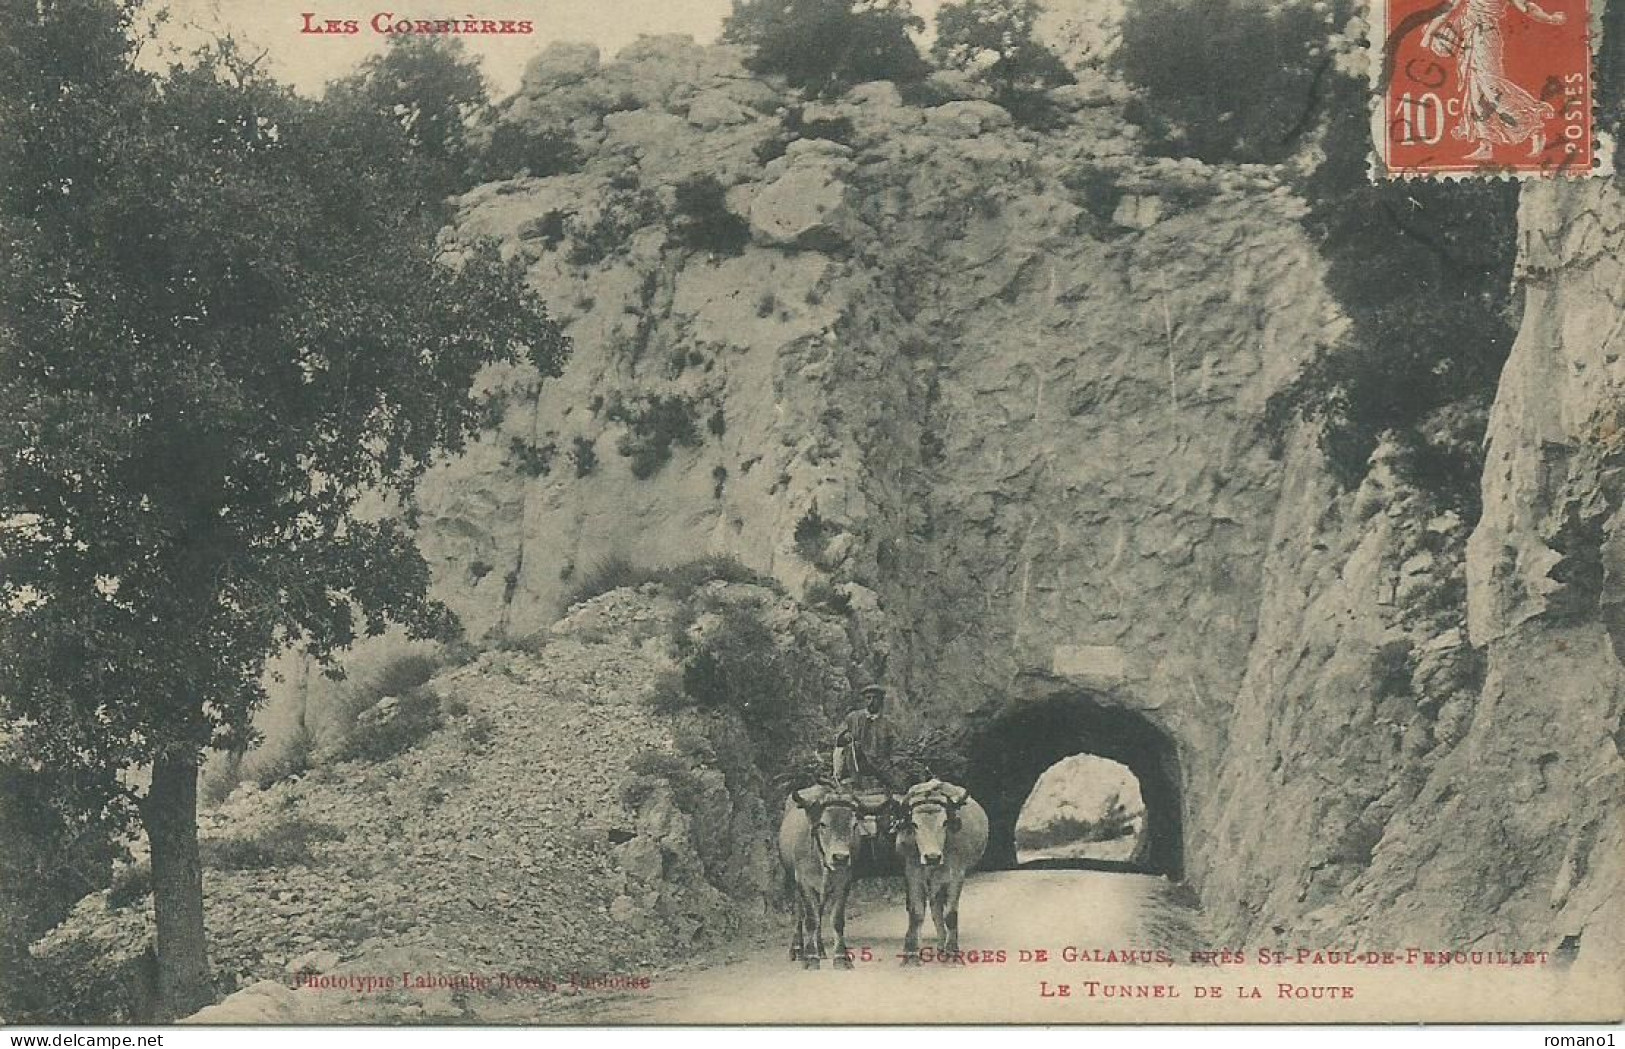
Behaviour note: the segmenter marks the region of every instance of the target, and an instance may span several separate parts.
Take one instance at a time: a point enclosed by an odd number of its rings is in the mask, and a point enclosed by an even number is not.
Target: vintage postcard
[[[1618,1022],[1625,1018],[1625,198],[1605,167],[1621,118],[1619,5],[1593,0],[1315,0],[485,0],[467,8],[344,0],[7,0],[0,88],[0,442],[0,1017],[8,1026]]]

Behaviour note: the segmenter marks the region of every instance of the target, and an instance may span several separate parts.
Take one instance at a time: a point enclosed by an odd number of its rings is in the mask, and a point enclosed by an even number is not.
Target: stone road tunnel
[[[973,715],[968,751],[967,785],[989,814],[990,838],[982,866],[993,869],[1016,867],[1015,827],[1020,811],[1039,777],[1054,763],[1075,754],[1094,754],[1123,764],[1138,778],[1146,810],[1143,840],[1130,865],[1131,869],[1181,879],[1184,872],[1181,780],[1176,747],[1169,735],[1139,712],[1106,704],[1097,694],[1082,690],[1034,698],[1016,699]]]

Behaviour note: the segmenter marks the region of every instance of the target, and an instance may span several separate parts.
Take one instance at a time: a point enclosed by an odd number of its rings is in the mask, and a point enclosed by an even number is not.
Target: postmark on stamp
[[[1377,104],[1372,108],[1377,177],[1499,177],[1582,176],[1600,173],[1593,122],[1589,0],[1376,0],[1371,27]]]

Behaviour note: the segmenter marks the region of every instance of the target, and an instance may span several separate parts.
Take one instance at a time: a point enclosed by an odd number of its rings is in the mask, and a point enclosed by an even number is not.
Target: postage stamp
[[[1381,177],[1498,177],[1585,176],[1602,172],[1593,128],[1591,23],[1588,0],[1377,0],[1372,26],[1373,74],[1378,104],[1373,107],[1374,175]]]

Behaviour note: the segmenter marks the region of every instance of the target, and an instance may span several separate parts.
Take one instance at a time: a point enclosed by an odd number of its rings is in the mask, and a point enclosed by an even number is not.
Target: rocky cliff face
[[[1619,605],[1621,476],[1619,331],[1625,222],[1617,184],[1599,182],[1526,188],[1520,219],[1525,317],[1490,418],[1482,516],[1468,537],[1455,515],[1438,513],[1379,468],[1359,493],[1335,498],[1310,464],[1294,462],[1282,492],[1273,551],[1265,570],[1267,599],[1230,735],[1231,750],[1204,887],[1225,928],[1242,937],[1284,931],[1377,944],[1444,943],[1535,950],[1578,946],[1580,959],[1617,965],[1621,926],[1622,689]],[[1268,797],[1269,827],[1260,826],[1258,807]]]
[[[1264,172],[1140,158],[1125,135],[1116,89],[1100,81],[1057,90],[1058,128],[1036,132],[944,77],[929,104],[905,103],[890,84],[864,84],[836,102],[802,105],[742,71],[734,51],[657,38],[604,63],[592,49],[555,47],[536,60],[502,121],[526,131],[569,135],[584,152],[577,171],[487,184],[462,198],[454,240],[490,236],[523,262],[576,344],[566,374],[542,387],[521,370],[489,377],[500,424],[466,455],[434,469],[418,494],[419,541],[473,638],[513,640],[546,629],[581,576],[611,554],[649,565],[728,553],[802,594],[843,593],[857,662],[900,689],[904,723],[1023,714],[1076,733],[1057,745],[1133,761],[1155,737],[1160,781],[1146,796],[1153,837],[1172,824],[1221,932],[1244,938],[1289,930],[1335,940],[1485,942],[1538,949],[1618,923],[1620,608],[1608,585],[1619,570],[1617,380],[1619,204],[1612,187],[1531,189],[1526,205],[1525,279],[1531,308],[1493,417],[1483,517],[1475,523],[1402,482],[1381,458],[1358,492],[1338,492],[1305,436],[1276,460],[1257,431],[1265,398],[1343,323],[1319,283],[1318,259],[1295,225],[1297,203]]]
[[[1295,229],[1296,203],[1263,172],[1138,158],[1109,84],[1087,83],[1055,92],[1062,126],[1046,133],[1015,127],[1005,110],[938,82],[938,105],[905,104],[889,84],[864,85],[837,102],[799,107],[741,71],[732,52],[650,40],[602,66],[589,51],[557,48],[541,56],[504,120],[535,129],[567,129],[588,152],[580,172],[488,184],[462,200],[460,236],[494,236],[521,258],[576,342],[566,375],[538,391],[521,373],[495,379],[504,422],[483,444],[425,481],[419,534],[443,592],[476,634],[525,634],[550,622],[575,577],[612,553],[650,564],[726,552],[798,589],[829,582],[850,594],[872,672],[903,688],[904,720],[955,715],[1011,696],[1018,676],[1035,671],[1146,718],[1177,741],[1194,811],[1208,793],[1257,614],[1261,569],[1280,469],[1255,431],[1265,398],[1339,321],[1318,284],[1316,256]],[[697,211],[689,183],[715,178],[717,207]]]

